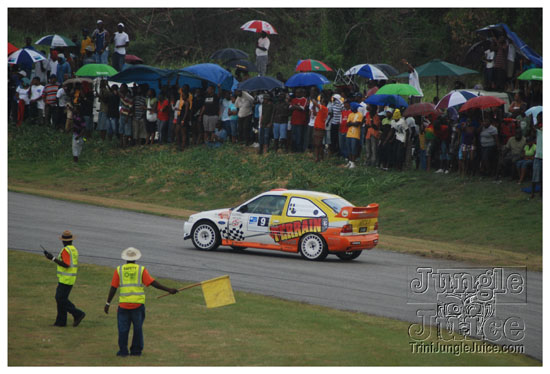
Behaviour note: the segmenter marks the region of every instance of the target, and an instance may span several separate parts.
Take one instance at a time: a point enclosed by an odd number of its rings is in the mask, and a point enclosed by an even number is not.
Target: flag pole
[[[194,284],[178,289],[178,291],[182,291],[188,289],[199,286],[201,285],[200,281],[199,283]],[[168,293],[157,297],[157,299],[163,298],[163,297],[171,295],[172,294]]]

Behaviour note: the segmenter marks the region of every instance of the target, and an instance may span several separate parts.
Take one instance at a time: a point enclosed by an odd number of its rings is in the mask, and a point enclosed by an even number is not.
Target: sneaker
[[[444,172],[443,169],[438,169],[438,170],[434,172],[436,173],[443,173]]]
[[[252,144],[251,147],[254,148],[259,148],[259,143],[256,142]]]
[[[355,163],[350,161],[349,169],[351,169],[355,168]]]
[[[444,173],[445,174],[449,174],[449,170],[445,170]]]

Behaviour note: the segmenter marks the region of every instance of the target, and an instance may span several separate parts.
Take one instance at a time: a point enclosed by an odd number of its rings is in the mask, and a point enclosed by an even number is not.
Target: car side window
[[[325,212],[318,207],[318,206],[308,199],[296,197],[291,197],[287,210],[287,217],[326,217]]]
[[[247,204],[246,212],[250,214],[255,214],[278,215],[282,215],[283,209],[287,198],[284,196],[267,195],[258,198]]]

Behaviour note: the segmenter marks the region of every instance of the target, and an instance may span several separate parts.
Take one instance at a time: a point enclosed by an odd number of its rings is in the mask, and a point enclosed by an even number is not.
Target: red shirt
[[[350,114],[353,112],[350,110],[342,110],[341,115],[341,122],[339,130],[339,132],[343,134],[347,134],[348,127],[347,125],[349,113]]]
[[[445,125],[441,125],[438,131],[434,126],[434,133],[436,136],[438,138],[443,141],[448,141],[450,137],[450,135],[449,126]]]
[[[159,101],[157,104],[157,116],[158,120],[163,121],[168,121],[169,119],[169,112],[168,110],[169,106],[169,102],[166,98],[165,100],[161,102]]]
[[[325,130],[326,128],[326,120],[328,116],[328,109],[326,106],[320,105],[318,111],[316,118],[315,116],[314,127],[316,129]]]
[[[142,277],[142,282],[146,287],[150,285],[154,280],[150,275],[147,270],[148,269],[144,269]],[[144,304],[134,303],[119,303],[119,306],[124,309],[135,309],[139,307]],[[120,280],[119,275],[117,270],[115,269],[111,284],[112,287],[118,288],[120,283]]]
[[[304,125],[307,123],[307,119],[305,110],[302,110],[292,109],[291,120],[291,125]],[[300,98],[293,98],[291,101],[290,105],[293,106],[299,106],[305,109],[307,103],[307,99],[304,97]]]

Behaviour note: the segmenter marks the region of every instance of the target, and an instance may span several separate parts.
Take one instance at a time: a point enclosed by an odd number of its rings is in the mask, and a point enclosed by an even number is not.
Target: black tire
[[[326,243],[323,237],[316,233],[305,233],[301,238],[299,242],[299,251],[302,257],[308,260],[315,261],[319,261],[323,260],[327,257],[328,253],[328,248]]]
[[[342,252],[336,253],[336,256],[342,260],[345,261],[350,261],[355,259],[360,256],[363,251],[355,251],[351,252]]]
[[[208,251],[212,251],[218,248],[221,242],[220,234],[217,227],[210,222],[206,221],[200,221],[196,223],[191,232],[191,238],[194,246],[198,249]]]
[[[234,250],[239,250],[237,251],[245,250],[247,247],[233,245],[229,246]]]

